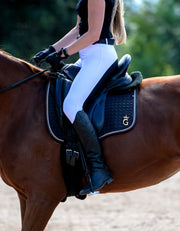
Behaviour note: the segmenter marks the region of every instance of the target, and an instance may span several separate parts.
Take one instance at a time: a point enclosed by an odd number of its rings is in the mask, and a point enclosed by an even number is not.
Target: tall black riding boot
[[[99,141],[95,131],[87,115],[84,111],[79,111],[76,115],[75,120],[73,124],[73,126],[78,135],[82,145],[87,157],[87,160],[90,166],[91,170],[91,177],[93,190],[90,186],[88,186],[84,189],[80,191],[80,195],[85,195],[93,191],[97,191],[101,189],[105,184],[110,184],[113,180],[107,166],[105,165]]]

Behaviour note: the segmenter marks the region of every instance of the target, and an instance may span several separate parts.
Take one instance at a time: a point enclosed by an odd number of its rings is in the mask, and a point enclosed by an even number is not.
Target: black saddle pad
[[[110,94],[107,96],[105,108],[105,119],[103,127],[98,133],[99,138],[101,139],[110,135],[126,132],[133,128],[135,124],[136,120],[137,95],[137,89],[121,94]],[[56,114],[55,104],[53,96],[53,87],[51,82],[49,82],[47,87],[46,98],[46,115],[47,125],[49,132],[53,139],[54,139],[58,142],[63,142],[65,138],[65,135],[59,126],[57,112]]]
[[[122,133],[128,131],[134,127],[136,120],[136,108],[137,102],[136,104],[137,98],[137,90],[133,90],[133,91],[124,94],[114,95],[108,95],[107,100],[106,98],[105,115],[105,120],[103,128],[100,132],[99,134],[99,138],[101,138],[118,133]]]

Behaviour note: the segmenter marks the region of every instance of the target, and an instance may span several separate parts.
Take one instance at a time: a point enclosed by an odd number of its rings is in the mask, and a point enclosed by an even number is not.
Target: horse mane
[[[42,69],[38,67],[37,67],[30,63],[22,59],[15,57],[9,53],[1,49],[0,50],[0,56],[3,56],[8,58],[13,61],[17,63],[20,63],[27,68],[33,73],[35,73],[41,71],[42,71]]]

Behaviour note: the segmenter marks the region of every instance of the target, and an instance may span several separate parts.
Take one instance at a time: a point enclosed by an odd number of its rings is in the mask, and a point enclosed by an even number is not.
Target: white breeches
[[[74,80],[68,93],[64,101],[63,106],[63,110],[65,114],[72,124],[74,122],[77,112],[83,110],[83,105],[86,100],[93,90],[102,77],[108,69],[117,59],[117,54],[113,45],[99,44],[94,44],[96,45],[91,45],[79,51],[80,58],[75,64],[81,68]]]

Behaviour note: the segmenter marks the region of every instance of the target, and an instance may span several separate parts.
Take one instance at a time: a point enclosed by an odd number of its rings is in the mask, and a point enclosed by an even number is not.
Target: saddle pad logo
[[[123,124],[124,126],[128,126],[129,124],[129,119],[130,117],[126,115],[124,116],[123,117]]]

